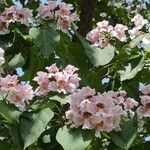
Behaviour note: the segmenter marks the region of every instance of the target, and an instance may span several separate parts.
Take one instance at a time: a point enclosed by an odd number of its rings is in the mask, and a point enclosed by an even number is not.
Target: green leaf
[[[92,138],[91,134],[86,131],[85,131],[78,129],[69,129],[65,126],[61,128],[60,128],[57,133],[56,138],[57,141],[61,144],[64,149],[65,150],[84,150],[90,143],[92,139]]]
[[[127,147],[127,148],[131,148],[130,147],[136,137],[138,132],[137,131],[137,122],[134,117],[132,120],[128,121],[124,127],[123,128],[121,132],[121,135],[123,136],[121,136],[124,142],[126,143]]]
[[[126,149],[126,144],[121,138],[117,132],[112,132],[108,135],[110,135],[111,139],[116,145],[122,149]]]
[[[12,149],[17,150],[23,150],[23,143],[19,130],[19,124],[18,123],[14,123],[11,127],[10,129],[10,133],[12,137],[14,148]]]
[[[144,66],[144,57],[142,57],[142,58],[137,66],[133,69],[131,67],[131,63],[129,63],[129,65],[125,67],[125,71],[122,70],[120,71],[117,72],[120,74],[121,81],[129,80],[135,77],[137,73],[141,71]]]
[[[21,115],[21,112],[20,112],[16,110],[11,106],[3,101],[0,101],[0,113],[7,121],[11,123],[15,120],[18,120],[20,115]]]
[[[62,105],[67,103],[68,97],[69,96],[60,96],[56,95],[51,97],[48,99],[60,102]]]
[[[107,64],[112,60],[114,56],[114,52],[115,52],[113,47],[112,46],[108,46],[108,47],[103,48],[105,49],[96,48],[92,48],[92,50],[87,52],[88,54],[89,52],[89,57],[94,65],[97,66],[101,65],[102,66]]]
[[[145,46],[144,44],[144,50],[148,52],[150,52],[150,44],[146,44]]]
[[[26,67],[22,69],[24,69],[24,74],[21,78],[21,79],[26,81],[27,80],[33,81],[32,80],[35,76],[38,71],[43,69],[45,66],[45,64],[43,56],[38,53],[38,49],[35,47],[31,47],[31,49],[29,53],[29,57],[26,61],[26,66],[23,67]]]
[[[53,31],[50,27],[48,28],[41,29],[35,28],[31,28],[29,32],[29,34],[33,39],[34,43],[40,48],[41,52],[42,53],[44,57],[48,58],[50,55],[54,50],[56,46],[57,42],[59,42],[60,38],[60,36],[54,29]]]
[[[130,147],[137,135],[137,122],[135,118],[134,118],[130,120],[125,124],[120,132],[111,132],[110,135],[112,141],[119,147],[123,149],[129,149]]]
[[[24,58],[23,58],[21,53],[18,54],[13,57],[15,58],[12,58],[8,64],[12,69],[14,69],[18,67],[22,67],[25,63],[25,62]]]
[[[109,46],[105,48],[104,49],[91,47],[83,37],[76,32],[75,32],[77,36],[81,42],[85,49],[85,51],[87,55],[90,59],[94,66],[98,66],[100,65],[102,66],[107,64],[113,59],[115,51],[113,47],[111,46]]]
[[[132,40],[130,43],[130,46],[133,47],[138,46],[144,37],[146,38],[150,38],[150,33],[146,33],[141,35],[140,35]]]
[[[6,141],[2,140],[0,140],[0,150],[10,150],[11,148],[11,147]]]
[[[48,123],[52,118],[54,115],[54,114],[49,108],[41,110],[38,114],[26,113],[25,112],[23,117],[22,115],[20,118],[20,131],[22,138],[24,142],[24,149],[33,143],[39,138],[43,131],[45,131],[45,129]]]

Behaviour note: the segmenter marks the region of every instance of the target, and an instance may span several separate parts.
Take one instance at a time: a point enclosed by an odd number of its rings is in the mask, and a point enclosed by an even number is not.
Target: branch
[[[80,21],[78,31],[82,36],[86,36],[86,35],[91,29],[91,24],[93,17],[94,12],[97,2],[97,0],[83,0],[83,2],[81,8]]]

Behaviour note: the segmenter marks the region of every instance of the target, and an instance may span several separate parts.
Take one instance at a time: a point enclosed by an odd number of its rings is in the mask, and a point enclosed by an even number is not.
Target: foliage
[[[107,150],[121,150],[148,150],[150,145],[149,141],[150,133],[150,69],[150,33],[148,21],[150,20],[149,3],[135,0],[131,3],[125,1],[111,0],[97,0],[94,10],[92,18],[87,26],[89,32],[86,37],[80,33],[78,27],[82,26],[81,21],[77,16],[80,17],[84,7],[85,0],[65,0],[62,2],[74,4],[73,6],[67,5],[62,6],[62,13],[60,3],[56,7],[51,4],[42,5],[53,7],[50,11],[39,9],[40,1],[32,0],[22,1],[0,0],[0,150],[49,150],[54,149],[63,150]],[[95,98],[104,96],[104,104],[112,105],[102,113],[103,105],[95,104],[93,112],[87,112],[91,110],[92,99],[99,101]],[[101,117],[105,113],[104,119],[97,123],[91,119],[95,110],[100,113]],[[142,15],[142,28],[135,24],[134,17],[137,13]],[[104,128],[104,120],[113,117],[113,121]],[[109,25],[101,24],[103,20],[109,21]],[[117,32],[117,24],[121,24],[121,29]],[[97,29],[101,30],[96,37]],[[137,33],[131,29],[139,29]],[[13,9],[7,12],[5,8]],[[114,127],[107,128],[112,123]],[[90,88],[96,90],[94,94]],[[116,32],[122,33],[120,37]],[[87,9],[86,19],[89,14]],[[90,103],[90,108],[85,104]],[[114,113],[115,108],[119,111]],[[105,29],[111,27],[112,25],[113,29]],[[92,7],[92,1],[89,2]],[[100,24],[96,26],[97,21]],[[10,6],[15,5],[15,8]]]

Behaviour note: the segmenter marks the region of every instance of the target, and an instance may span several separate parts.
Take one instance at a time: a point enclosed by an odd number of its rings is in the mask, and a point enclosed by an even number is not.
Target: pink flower
[[[145,95],[150,95],[150,84],[149,84],[145,86],[141,89],[141,92]]]
[[[61,16],[58,18],[57,25],[58,29],[62,30],[63,32],[67,33],[69,28],[71,27],[72,20],[70,16]]]
[[[80,21],[80,20],[76,12],[72,13],[71,13],[70,17],[72,22],[79,21]]]
[[[1,47],[0,49],[0,66],[5,62],[4,55],[4,51]]]
[[[128,32],[130,35],[130,39],[134,39],[136,37],[140,35],[140,32],[138,28],[133,28],[132,30],[128,30]]]
[[[67,4],[63,2],[61,4],[60,2],[59,9],[59,15],[62,16],[69,16],[71,13],[72,8],[73,10],[72,4]]]
[[[43,5],[45,6],[40,5],[38,9],[38,12],[42,19],[50,20],[54,18],[54,13],[52,12],[51,11],[48,5]]]
[[[57,64],[54,64],[49,67],[46,67],[46,68],[48,71],[48,73],[44,72],[38,72],[36,77],[33,79],[35,82],[36,80],[39,85],[37,89],[36,88],[36,93],[38,96],[43,95],[49,94],[47,93],[51,91],[62,93],[61,92],[65,94],[74,92],[77,88],[79,85],[80,77],[79,79],[78,74],[74,73],[79,69],[71,65],[66,66],[66,68],[64,70],[60,71],[60,69],[55,65]]]
[[[55,77],[55,81],[57,86],[57,90],[60,94],[62,91],[65,95],[67,93],[72,93],[79,85],[80,78],[79,78],[77,74],[71,74],[60,72],[56,74]]]
[[[39,14],[40,15],[42,19],[44,19],[48,20],[53,19],[57,20],[57,25],[58,29],[62,30],[63,32],[68,33],[68,29],[70,28],[72,23],[76,21],[79,21],[79,17],[77,16],[76,12],[72,13],[71,11],[73,8],[71,4],[67,4],[63,2],[62,2],[58,5],[56,1],[48,1],[46,4],[42,5],[40,5],[38,10]]]
[[[123,104],[124,105],[124,109],[127,110],[131,110],[135,107],[137,107],[139,103],[132,98],[127,98]]]
[[[98,28],[100,32],[108,32],[108,33],[113,30],[113,28],[110,24],[109,26],[109,22],[105,20],[101,21],[103,22],[98,22],[97,24],[97,28]]]
[[[71,24],[75,21],[79,21],[79,19],[76,13],[75,12],[69,15],[59,15],[57,22],[57,26],[59,30],[60,28],[63,32],[67,33],[69,28],[71,27]]]
[[[62,30],[63,32],[68,33],[68,29],[70,28],[72,23],[76,21],[79,21],[79,17],[77,16],[76,12],[72,13],[71,11],[73,8],[71,4],[67,4],[63,2],[59,4],[59,10],[57,12],[58,17],[57,24],[58,29]]]
[[[79,85],[80,77],[79,79],[78,74],[74,73],[79,69],[71,65],[68,65],[64,70],[60,72],[56,72],[55,76],[54,74],[54,78],[57,88],[57,92],[61,93],[62,91],[65,95],[67,93],[71,93],[75,91]]]
[[[49,0],[48,3],[49,8],[52,12],[53,11],[55,10],[57,6],[57,2],[53,0]]]
[[[87,34],[86,39],[90,41],[91,42],[93,47],[97,47],[104,48],[108,46],[109,45],[109,41],[108,36],[113,29],[113,28],[110,24],[109,26],[109,22],[105,20],[102,21],[97,23],[97,27],[92,30]]]
[[[0,15],[0,35],[4,35],[9,33],[9,32],[8,28],[9,24],[6,19],[5,16]]]
[[[5,9],[1,16],[0,17],[0,34],[5,34],[9,33],[8,27],[9,25],[9,23],[17,21],[18,22],[27,26],[29,26],[29,23],[31,23],[32,13],[32,11],[30,9],[26,8],[21,8],[16,6],[12,6],[8,8],[5,8]]]
[[[32,89],[32,86],[31,86],[27,84],[24,85],[18,84],[18,76],[16,75],[10,76],[12,75],[7,75],[5,78],[1,77],[0,78],[0,91],[3,97],[5,97],[9,102],[13,104],[21,110],[23,111],[25,106],[28,101],[33,99],[34,95],[34,93]]]
[[[29,26],[29,23],[31,23],[32,13],[32,11],[30,9],[26,8],[17,8],[16,13],[15,20],[21,23],[22,24],[27,25],[25,26]]]
[[[49,78],[47,73],[40,71],[41,72],[37,72],[37,76],[32,80],[37,81],[38,85],[39,85],[36,90],[35,93],[36,91],[36,95],[41,96],[42,95],[46,95],[50,90],[50,83]]]
[[[15,88],[10,91],[7,97],[8,101],[13,104],[21,110],[24,110],[24,108],[26,104],[27,102],[28,104],[28,101],[33,99],[34,95],[34,93],[31,86],[26,84],[26,85],[17,84],[19,85],[15,86]]]
[[[0,91],[3,92],[7,92],[11,89],[16,87],[18,83],[18,76],[16,75],[10,76],[12,75],[7,75],[5,78],[1,77],[0,78]]]
[[[144,17],[138,14],[134,16],[135,17],[131,19],[131,22],[135,22],[134,23],[137,29],[140,29],[147,23],[149,22],[147,20],[143,18]]]
[[[124,41],[126,41],[126,38],[125,31],[128,30],[127,26],[125,26],[121,24],[116,24],[116,26],[115,26],[113,31],[111,31],[111,35],[112,37],[116,37],[118,39],[123,42]]]
[[[59,68],[55,65],[57,64],[53,64],[49,67],[46,67],[46,68],[50,74],[56,75],[54,74],[58,72],[59,72]]]
[[[109,44],[108,38],[106,38],[106,37],[102,32],[101,34],[98,28],[96,28],[94,29],[87,34],[86,39],[90,41],[91,42],[93,47],[97,47],[104,48],[108,46]]]
[[[66,117],[67,117],[69,121],[68,123],[71,124],[71,127],[77,127],[75,128],[82,126],[83,129],[94,129],[95,131],[95,135],[98,136],[100,135],[100,132],[109,132],[113,130],[119,130],[120,128],[119,124],[120,124],[121,117],[123,114],[123,110],[122,106],[116,105],[114,102],[114,100],[110,94],[108,93],[99,94],[95,95],[95,90],[88,87],[85,87],[73,93],[70,97],[70,102],[69,100],[70,108],[66,113]]]
[[[98,28],[95,28],[89,32],[86,36],[86,39],[92,43],[93,44],[97,43],[98,44],[99,43],[99,39],[100,35]]]
[[[38,11],[38,12],[42,19],[50,20],[55,18],[55,10],[57,7],[57,2],[55,1],[50,1],[50,0],[46,3],[48,4],[41,5],[39,6]]]
[[[139,106],[137,110],[137,114],[139,118],[148,117],[150,117],[150,96],[141,96],[141,100],[142,106]]]
[[[65,73],[66,73],[73,75],[77,70],[78,72],[78,68],[75,67],[71,65],[68,65],[68,67],[67,65],[63,71]]]
[[[16,6],[12,6],[8,8],[5,8],[5,11],[2,13],[5,17],[7,21],[11,22],[15,22],[15,19],[17,7]]]

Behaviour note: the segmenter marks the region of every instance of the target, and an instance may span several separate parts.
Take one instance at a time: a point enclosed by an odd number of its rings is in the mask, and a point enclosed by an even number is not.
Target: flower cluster
[[[87,34],[86,39],[90,41],[91,42],[93,46],[100,47],[102,48],[108,46],[109,42],[108,43],[108,39],[107,37],[109,33],[113,30],[113,28],[110,24],[109,26],[109,22],[105,20],[101,22],[99,22],[97,23],[97,27],[95,28]]]
[[[149,22],[140,15],[138,14],[134,16],[135,17],[131,19],[131,22],[134,22],[135,27],[127,32],[130,34],[130,38],[132,39],[139,35],[140,33],[140,29],[142,29],[144,25],[148,23]]]
[[[69,28],[71,27],[71,25],[74,21],[78,21],[79,19],[75,11],[74,13],[71,12],[73,8],[71,4],[67,4],[63,2],[62,2],[58,4],[57,3],[56,1],[50,0],[48,2],[43,5],[43,4],[40,5],[38,10],[39,14],[41,17],[42,18],[46,20],[50,20],[53,19],[57,20],[57,26],[59,30],[60,28],[63,32],[67,33]]]
[[[97,26],[87,34],[86,39],[91,42],[92,46],[97,47],[104,48],[108,46],[109,44],[109,38],[110,38],[114,37],[123,42],[125,42],[127,39],[126,32],[127,30],[130,35],[130,39],[132,39],[139,35],[142,32],[138,31],[147,23],[147,20],[142,17],[142,16],[138,14],[130,21],[134,22],[135,26],[133,29],[129,30],[128,31],[128,27],[122,24],[116,24],[116,26],[114,27],[110,25],[109,26],[109,22],[105,20],[102,21],[97,23]]]
[[[141,103],[142,105],[138,107],[137,112],[138,117],[141,118],[146,117],[150,117],[150,84],[146,85],[141,91],[143,94],[141,97]]]
[[[29,26],[29,24],[31,21],[32,15],[32,11],[30,9],[26,8],[21,8],[16,6],[12,6],[8,8],[5,8],[4,12],[0,14],[0,34],[3,35],[9,33],[9,29],[8,28],[10,23],[15,22],[20,22],[20,23],[25,25],[28,26]]]
[[[43,72],[41,71],[37,72],[37,75],[33,80],[37,82],[39,86],[37,88],[35,91],[36,95],[40,96],[49,94],[47,93],[51,91],[62,93],[61,92],[65,94],[67,93],[71,93],[75,91],[79,85],[80,77],[79,79],[78,74],[74,73],[79,69],[71,65],[66,66],[66,68],[65,69],[61,71],[56,65],[57,64],[54,64],[49,67],[46,67],[46,68],[48,72]]]
[[[98,22],[97,25],[97,27],[95,28],[87,34],[86,39],[92,43],[92,46],[101,47],[99,48],[104,48],[108,46],[109,44],[109,37],[115,37],[121,41],[125,41],[126,39],[125,31],[128,30],[127,26],[125,26],[121,24],[116,24],[116,26],[114,27],[110,25],[109,26],[109,22],[105,20],[101,21],[103,22]]]
[[[24,108],[27,102],[28,104],[29,100],[32,100],[34,96],[34,93],[32,89],[32,88],[33,87],[28,84],[19,84],[18,81],[18,76],[16,75],[10,76],[12,75],[8,75],[5,77],[0,77],[0,92],[3,96],[3,98],[7,100],[11,103],[13,104],[21,110],[23,111],[26,108]]]
[[[71,127],[75,127],[76,128],[80,126],[84,129],[94,129],[96,132],[96,136],[100,136],[100,132],[109,132],[113,130],[117,130],[116,131],[120,130],[120,126],[119,126],[121,118],[121,116],[127,116],[127,112],[132,110],[134,107],[138,105],[138,103],[134,100],[130,98],[126,98],[126,92],[122,91],[115,92],[111,91],[106,93],[107,92],[100,94],[96,94],[95,90],[88,87],[83,87],[82,89],[75,92],[70,96],[70,102],[69,100],[70,108],[66,113],[66,116],[69,120],[68,124],[71,124]]]

